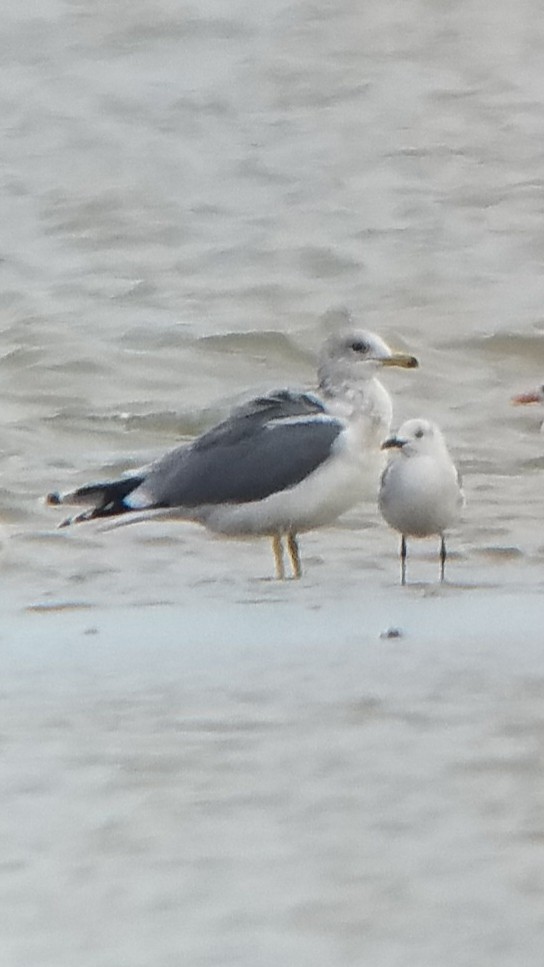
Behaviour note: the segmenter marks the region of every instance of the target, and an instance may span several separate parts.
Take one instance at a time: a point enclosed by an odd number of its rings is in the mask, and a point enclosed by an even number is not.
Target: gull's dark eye
[[[420,439],[424,436],[424,432],[422,428],[418,428],[415,432],[414,436],[416,437],[414,438]]]
[[[368,353],[369,349],[368,344],[361,340],[354,340],[351,344],[351,348],[354,352],[362,354]]]

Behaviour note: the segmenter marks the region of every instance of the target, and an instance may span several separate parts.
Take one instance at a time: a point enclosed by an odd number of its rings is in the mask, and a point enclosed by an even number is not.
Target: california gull
[[[285,578],[283,556],[285,539],[294,577],[302,575],[297,535],[330,523],[377,488],[383,457],[379,448],[390,430],[392,407],[390,396],[376,376],[383,367],[417,367],[417,359],[403,352],[394,353],[378,335],[362,330],[343,331],[329,337],[320,352],[318,372],[319,394],[281,389],[241,405],[225,420],[186,445],[179,446],[143,470],[114,480],[84,486],[63,495],[54,492],[47,497],[50,504],[83,504],[91,507],[61,524],[162,510],[173,516],[201,523],[212,532],[233,537],[269,536],[272,540],[277,578]]]

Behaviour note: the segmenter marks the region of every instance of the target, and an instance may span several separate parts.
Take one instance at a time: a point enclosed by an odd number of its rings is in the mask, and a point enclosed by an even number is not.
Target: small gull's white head
[[[387,439],[382,445],[382,449],[396,449],[400,451],[403,457],[407,458],[426,455],[433,456],[447,451],[445,440],[438,426],[429,420],[419,418],[406,421],[399,429],[395,435]]]

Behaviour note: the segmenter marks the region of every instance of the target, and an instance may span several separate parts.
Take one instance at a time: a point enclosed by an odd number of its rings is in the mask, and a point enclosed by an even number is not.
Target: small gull
[[[397,450],[399,454],[391,459],[382,475],[379,497],[380,510],[387,523],[401,534],[401,584],[406,584],[406,537],[425,537],[439,535],[441,539],[440,554],[440,577],[443,582],[446,557],[446,549],[444,531],[458,519],[464,500],[459,473],[451,459],[443,436],[437,425],[425,419],[412,419],[405,422],[396,433],[382,444],[382,449]]]
[[[328,524],[375,490],[382,466],[381,444],[389,432],[392,415],[391,398],[376,376],[381,367],[417,367],[417,359],[405,353],[393,353],[379,336],[363,330],[342,331],[328,338],[320,352],[318,374],[319,394],[282,390],[254,399],[235,409],[231,416],[189,443],[169,452],[148,467],[119,479],[84,486],[65,494],[51,493],[47,499],[49,504],[87,504],[90,508],[60,524],[138,513],[156,511],[202,524],[213,532],[232,537],[270,536],[272,542],[277,578],[284,579],[283,542],[285,538],[294,577],[300,577],[301,571],[297,534]]]

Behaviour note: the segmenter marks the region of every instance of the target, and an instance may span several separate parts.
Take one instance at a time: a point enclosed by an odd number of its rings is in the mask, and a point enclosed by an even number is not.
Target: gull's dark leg
[[[283,554],[283,546],[281,534],[274,534],[272,538],[272,545],[275,564],[276,578],[279,580],[285,580],[285,574]]]
[[[440,557],[440,579],[443,583],[445,574],[446,552],[446,548],[444,536],[442,534],[441,538]]]
[[[401,548],[400,552],[401,560],[401,584],[404,586],[406,583],[406,563],[407,549],[406,540],[404,535],[402,535],[401,540]]]
[[[287,547],[293,572],[293,577],[297,579],[301,577],[302,573],[299,550],[296,535],[290,532],[287,536]]]

